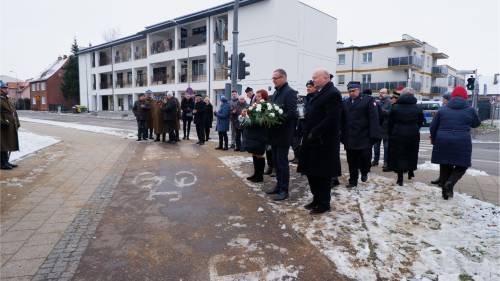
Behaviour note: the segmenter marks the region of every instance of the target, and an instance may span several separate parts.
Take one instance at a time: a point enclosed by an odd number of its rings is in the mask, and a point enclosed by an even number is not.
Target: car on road
[[[421,108],[423,110],[424,118],[424,126],[428,127],[432,121],[437,112],[441,107],[443,102],[439,101],[433,100],[431,101],[419,101],[418,104]]]

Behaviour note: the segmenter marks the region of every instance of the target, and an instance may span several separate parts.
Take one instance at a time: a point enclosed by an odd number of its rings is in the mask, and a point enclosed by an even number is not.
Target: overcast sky
[[[119,29],[122,36],[135,33],[147,26],[219,4],[228,2],[228,0],[184,0],[180,1],[150,0],[87,0],[83,1],[65,0],[2,0],[0,23],[0,74],[26,79],[37,75],[61,54],[69,54],[72,40],[76,37],[80,46],[96,45],[103,42],[103,34],[106,30]],[[399,40],[405,32],[436,47],[450,56],[450,59],[441,61],[459,69],[479,69],[480,74],[491,74],[500,72],[500,5],[498,0],[429,0],[411,1],[389,0],[366,1],[356,0],[304,0],[302,1],[333,16],[338,19],[338,39],[348,45],[364,45]]]

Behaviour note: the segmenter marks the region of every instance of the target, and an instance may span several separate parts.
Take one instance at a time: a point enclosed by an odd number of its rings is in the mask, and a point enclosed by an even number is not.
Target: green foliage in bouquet
[[[248,117],[242,120],[242,125],[247,126],[259,126],[267,128],[271,128],[282,124],[285,118],[283,114],[283,110],[277,105],[263,100],[260,101],[262,102],[256,103],[249,107],[248,112]]]

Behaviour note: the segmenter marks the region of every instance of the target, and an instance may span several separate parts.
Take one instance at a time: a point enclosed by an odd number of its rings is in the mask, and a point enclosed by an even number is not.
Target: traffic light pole
[[[232,31],[233,37],[233,52],[231,64],[231,86],[232,90],[237,90],[237,82],[238,60],[238,18],[239,0],[235,0],[234,4],[233,17],[233,33]]]

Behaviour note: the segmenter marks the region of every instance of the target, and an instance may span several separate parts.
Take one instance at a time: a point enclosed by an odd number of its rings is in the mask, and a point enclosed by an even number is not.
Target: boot
[[[398,172],[397,174],[398,178],[397,179],[397,183],[399,186],[403,186],[403,174],[402,172]]]
[[[158,134],[156,134],[156,137],[155,142],[159,142],[160,140],[160,135]]]
[[[431,181],[431,184],[438,185],[440,183],[441,179],[439,178],[436,179]]]
[[[254,169],[254,173],[253,175],[246,178],[246,179],[250,181],[254,179],[256,177],[256,173],[257,169],[256,164],[257,160],[256,162],[256,157],[254,156],[252,156],[253,161],[252,161]]]
[[[442,196],[444,200],[448,200],[450,198],[448,197],[453,197],[453,183],[451,181],[447,181],[444,185],[442,189]]]
[[[166,142],[166,133],[163,133],[162,136],[162,142]]]
[[[408,171],[408,180],[411,180],[414,176],[415,178],[414,172],[415,171]]]
[[[263,182],[263,176],[265,164],[265,159],[256,157],[256,161],[255,168],[256,168],[254,178],[250,179],[251,182],[255,182],[255,183],[259,182]]]

